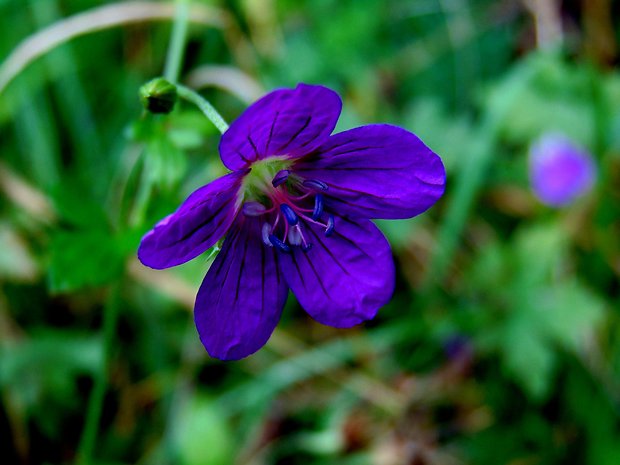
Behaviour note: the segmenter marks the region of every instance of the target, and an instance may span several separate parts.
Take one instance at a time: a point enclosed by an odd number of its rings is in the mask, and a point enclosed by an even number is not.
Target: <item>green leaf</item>
[[[529,226],[518,231],[513,244],[506,249],[512,251],[512,259],[515,269],[517,285],[522,287],[541,284],[548,281],[555,270],[559,268],[566,257],[568,242],[565,231],[556,223]]]
[[[504,116],[499,122],[499,128],[502,134],[512,142],[527,145],[534,139],[546,132],[559,131],[569,134],[579,143],[588,144],[593,140],[594,130],[594,121],[592,117],[592,92],[588,67],[564,63],[560,54],[544,52],[532,55],[525,63],[532,73],[527,86],[519,88],[519,97],[511,101]],[[505,98],[513,89],[502,84],[490,93],[491,101]]]
[[[548,392],[555,361],[555,355],[539,331],[534,322],[525,315],[515,315],[506,325],[503,331],[502,346],[505,364],[505,368],[524,389],[535,399],[542,399]]]
[[[61,219],[75,226],[90,228],[95,228],[101,226],[107,226],[107,218],[100,202],[91,197],[90,190],[67,176],[57,185],[52,189],[51,198],[55,208]]]
[[[407,123],[406,127],[414,132],[431,148],[440,155],[448,173],[453,173],[461,164],[466,162],[467,158],[462,155],[465,153],[470,153],[473,143],[479,135],[474,133],[474,129],[468,119],[463,115],[456,115],[448,113],[442,105],[440,99],[420,98],[407,112],[406,119]]]
[[[124,258],[123,247],[119,246],[118,239],[106,231],[96,231],[78,231],[72,232],[60,231],[54,234],[50,245],[49,284],[51,292],[68,292],[87,287],[100,286],[111,282],[123,272]]]
[[[593,333],[597,325],[601,323],[604,316],[604,301],[574,280],[551,289],[544,289],[539,294],[538,322],[548,337],[564,348],[575,351],[579,350]]]
[[[226,465],[232,463],[234,449],[231,432],[223,414],[218,409],[216,404],[208,397],[202,394],[195,394],[181,407],[173,425],[173,439],[174,449],[181,465]]]
[[[74,408],[80,398],[77,388],[76,378],[81,375],[92,375],[100,368],[103,361],[103,352],[100,338],[71,331],[62,331],[46,329],[32,331],[29,339],[23,339],[17,342],[0,346],[0,386],[4,392],[9,393],[12,402],[26,409],[31,415],[36,417],[39,425],[44,428],[50,437],[56,437],[61,434],[56,421],[70,408]]]
[[[154,184],[168,190],[177,185],[184,175],[187,167],[187,162],[184,152],[174,145],[169,138],[162,136],[153,139],[147,144],[145,154],[145,168],[147,171],[147,175]]]

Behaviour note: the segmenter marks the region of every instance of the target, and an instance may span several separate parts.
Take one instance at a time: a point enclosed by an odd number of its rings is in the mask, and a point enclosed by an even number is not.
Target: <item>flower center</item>
[[[241,191],[243,196],[244,201],[252,200],[261,202],[265,197],[272,185],[272,181],[276,175],[281,172],[287,172],[292,164],[291,160],[284,157],[275,156],[254,162],[251,166],[251,170],[244,178]]]
[[[325,236],[329,237],[334,231],[334,216],[325,212],[325,206],[323,193],[328,190],[328,185],[319,180],[306,180],[289,171],[293,163],[289,160],[276,157],[272,157],[253,164],[243,183],[243,214],[250,217],[260,217],[262,224],[262,239],[267,246],[274,247],[283,252],[290,253],[292,247],[299,247],[305,252],[311,249],[312,245],[307,239],[305,229],[311,224],[323,227]]]

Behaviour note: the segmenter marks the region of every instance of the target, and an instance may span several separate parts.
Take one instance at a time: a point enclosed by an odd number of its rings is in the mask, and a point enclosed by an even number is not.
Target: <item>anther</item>
[[[260,216],[262,214],[266,211],[266,207],[258,202],[251,201],[243,204],[242,210],[244,215],[252,217],[256,216]]]
[[[280,206],[280,210],[281,210],[286,220],[289,225],[293,226],[297,225],[298,221],[298,216],[290,206],[286,204],[281,204]]]
[[[298,225],[290,229],[289,230],[287,239],[288,239],[289,244],[297,246],[301,244],[302,242],[302,237],[301,233],[299,229],[299,225]]]
[[[328,219],[325,232],[325,236],[327,237],[331,236],[333,232],[335,227],[335,223],[334,216],[330,215]]]
[[[305,243],[307,244],[302,244],[301,248],[303,252],[308,252],[311,248],[312,250],[313,244],[311,243]]]
[[[316,221],[320,218],[323,212],[323,195],[318,193],[315,197],[314,210],[313,209],[312,219]]]
[[[270,240],[271,225],[267,224],[269,223],[264,223],[262,227],[262,232],[261,230],[262,238],[263,242],[270,247],[274,247]]]
[[[291,251],[290,247],[281,240],[274,235],[272,234],[270,235],[269,236],[269,240],[273,246],[274,246],[283,252],[288,253]]]
[[[282,184],[286,182],[291,171],[287,170],[280,170],[274,177],[272,181],[272,183],[273,187],[277,187]]]
[[[328,190],[328,185],[325,183],[319,180],[311,179],[313,180],[304,180],[302,184],[306,187],[313,188],[319,190],[325,191]]]

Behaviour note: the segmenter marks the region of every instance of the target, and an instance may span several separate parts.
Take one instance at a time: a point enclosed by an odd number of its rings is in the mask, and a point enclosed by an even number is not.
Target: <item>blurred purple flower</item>
[[[470,338],[462,334],[456,334],[451,335],[443,341],[443,346],[444,352],[448,359],[453,361],[458,359],[471,357],[473,353],[473,347]]]
[[[380,307],[389,301],[394,287],[394,266],[389,244],[370,218],[406,218],[416,216],[431,207],[444,194],[445,172],[441,160],[412,133],[391,125],[370,125],[331,135],[341,111],[341,101],[337,94],[325,87],[300,84],[294,89],[281,89],[270,93],[249,107],[223,135],[220,144],[221,160],[232,172],[196,190],[175,212],[161,221],[143,237],[138,254],[143,264],[158,269],[174,266],[197,257],[226,235],[222,249],[209,270],[198,292],[195,305],[195,321],[202,343],[211,356],[222,359],[240,359],[256,351],[266,343],[278,322],[290,288],[303,308],[317,321],[335,327],[349,327],[374,317]]]
[[[560,134],[548,134],[541,137],[531,148],[530,155],[529,171],[531,184],[534,192],[541,202],[551,207],[561,207],[569,204],[579,197],[590,191],[594,183],[596,175],[596,170],[594,162],[590,154],[576,146],[566,137]]]

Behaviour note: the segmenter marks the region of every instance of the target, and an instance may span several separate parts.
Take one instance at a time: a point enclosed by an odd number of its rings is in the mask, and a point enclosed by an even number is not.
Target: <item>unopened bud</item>
[[[145,109],[152,113],[161,114],[166,114],[172,111],[177,100],[177,90],[175,85],[163,78],[159,77],[152,80],[142,86],[139,92],[141,102]]]

